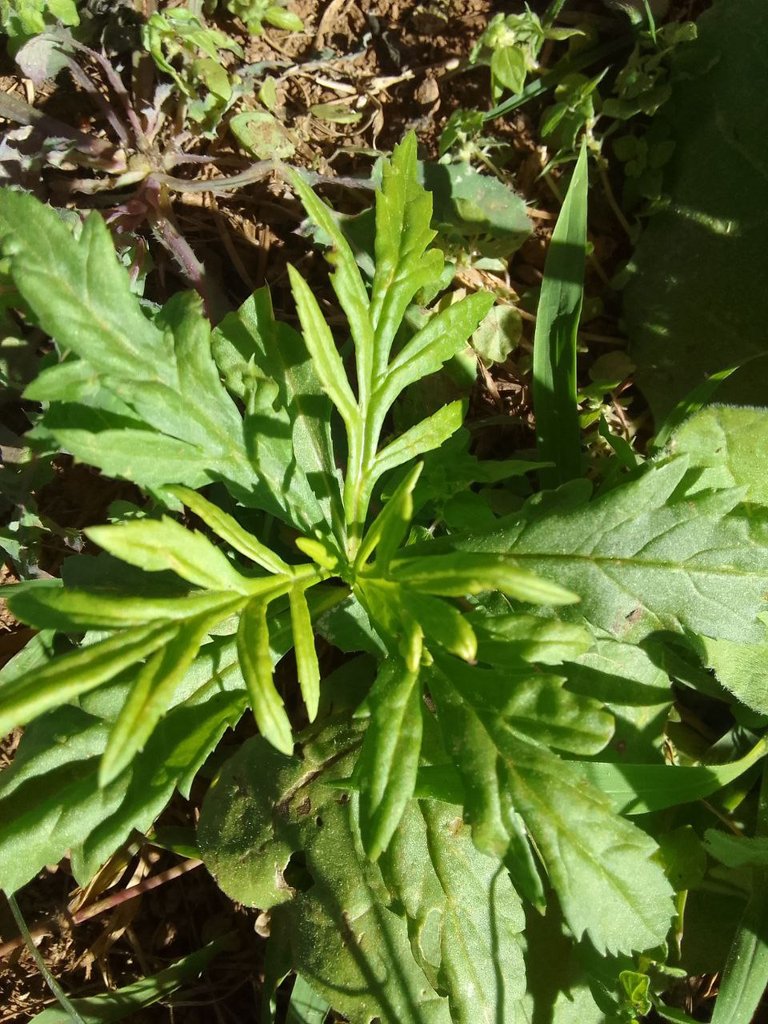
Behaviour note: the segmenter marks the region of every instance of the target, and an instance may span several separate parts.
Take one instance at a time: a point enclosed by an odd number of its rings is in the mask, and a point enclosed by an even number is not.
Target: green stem
[[[12,914],[26,945],[40,972],[47,985],[64,1010],[75,1024],[87,1024],[68,998],[56,979],[49,971],[42,956],[36,947],[14,895],[10,894],[6,897]]]

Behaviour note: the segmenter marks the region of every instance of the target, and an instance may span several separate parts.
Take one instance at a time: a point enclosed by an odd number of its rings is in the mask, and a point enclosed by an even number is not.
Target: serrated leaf
[[[481,553],[455,552],[450,554],[435,554],[428,557],[400,557],[392,565],[392,576],[413,589],[436,595],[460,597],[485,591],[496,590],[521,600],[533,603],[559,605],[572,603],[579,600],[578,596],[560,586],[520,568],[515,558]]]
[[[703,469],[695,489],[721,489],[731,487],[747,487],[745,500],[768,506],[768,410],[760,408],[743,408],[711,405],[687,419],[671,438],[668,446],[671,452],[689,457],[692,464]]]
[[[519,1002],[525,994],[525,967],[522,955],[522,931],[525,920],[520,900],[502,866],[477,851],[462,820],[461,808],[431,801],[412,802],[380,863],[385,883],[408,919],[411,947],[414,957],[436,989],[447,993],[454,1024],[514,1024],[521,1020]]]
[[[201,533],[187,529],[167,517],[157,520],[138,520],[107,526],[90,527],[85,531],[87,536],[106,551],[126,562],[150,572],[170,570],[194,585],[215,590],[226,588],[242,594],[250,594],[249,581],[235,570],[224,554]]]
[[[207,642],[174,694],[174,703],[128,768],[103,790],[97,785],[97,768],[111,727],[126,699],[130,683],[120,680],[79,697],[78,706],[62,705],[39,719],[26,728],[13,762],[0,778],[0,888],[13,893],[47,864],[58,862],[70,849],[74,875],[84,886],[112,853],[122,845],[134,829],[146,832],[177,788],[186,797],[197,772],[228,727],[234,727],[246,708],[248,698],[240,670],[234,637],[225,636]],[[291,646],[291,632],[287,614],[274,620],[270,639],[272,661],[278,661]],[[33,682],[41,671],[24,650],[2,673],[10,680],[26,673]],[[312,606],[319,611],[330,606],[336,595],[318,595]]]
[[[131,377],[139,366],[151,371],[151,376],[172,386],[176,383],[175,360],[168,340],[144,315],[136,295],[132,292],[128,274],[118,261],[111,238],[102,218],[96,212],[89,215],[77,240],[55,211],[30,195],[4,188],[0,193],[0,234],[5,252],[10,255],[9,270],[16,286],[46,332],[56,339],[61,347],[75,352],[103,373]]]
[[[436,233],[431,229],[432,197],[417,180],[417,155],[416,136],[411,132],[393,151],[391,161],[383,163],[382,186],[376,198],[375,270],[371,293],[370,315],[375,337],[375,358],[374,375],[380,377],[385,371],[394,338],[401,324],[407,308],[419,290],[439,279],[443,266],[443,254],[437,249],[427,250]]]
[[[586,756],[598,754],[606,745],[613,734],[613,718],[598,701],[572,693],[564,688],[565,679],[560,676],[546,675],[529,666],[501,671],[463,664],[442,655],[435,658],[440,673],[449,678],[452,687],[474,708],[499,718],[507,728],[513,730],[527,740],[562,751]]]
[[[293,737],[290,723],[282,701],[274,685],[266,603],[256,600],[251,602],[241,611],[237,636],[237,645],[239,662],[256,722],[263,737],[282,753],[291,754],[293,750]]]
[[[425,453],[437,449],[460,428],[464,417],[464,403],[460,400],[449,403],[390,442],[377,453],[373,471],[377,477]]]
[[[435,700],[446,741],[464,781],[467,796],[466,811],[473,824],[473,834],[481,849],[504,856],[509,843],[510,828],[504,821],[513,810],[521,816],[543,860],[571,930],[578,939],[586,932],[599,953],[651,948],[664,940],[672,915],[672,891],[659,864],[651,859],[657,848],[652,839],[612,811],[609,801],[596,788],[586,785],[579,769],[519,736],[496,711],[475,703],[463,689],[461,694],[443,672],[430,674],[430,690]]]
[[[421,748],[422,724],[421,691],[418,671],[411,671],[398,659],[388,659],[382,665],[366,701],[366,707],[369,713],[368,726],[355,771],[360,782],[359,826],[364,849],[374,862],[386,848],[413,793]]]
[[[179,625],[174,622],[161,622],[132,628],[109,638],[56,659],[42,668],[35,669],[0,685],[0,735],[4,735],[54,707],[81,695],[111,679],[143,657],[162,647],[174,637]]]
[[[477,636],[479,660],[496,666],[519,667],[521,661],[550,665],[557,665],[577,658],[589,650],[594,644],[593,637],[586,628],[578,624],[563,622],[558,619],[545,619],[530,615],[520,614],[492,615],[476,612],[467,617]]]
[[[272,377],[278,389],[278,403],[286,412],[291,424],[291,441],[302,471],[311,479],[311,488],[297,490],[296,502],[307,506],[311,499],[319,503],[321,515],[306,517],[331,524],[343,521],[334,451],[330,428],[332,407],[301,335],[288,325],[275,320],[268,288],[255,291],[238,310],[223,319],[212,334],[212,347],[229,389],[244,399],[257,369],[263,377]],[[296,488],[298,465],[289,484]]]
[[[340,414],[349,432],[355,430],[359,417],[356,400],[349,385],[342,360],[336,348],[333,337],[312,291],[294,268],[289,266],[289,273],[292,290],[307,346],[324,387]]]
[[[619,639],[632,643],[657,630],[689,631],[711,637],[749,643],[761,641],[764,628],[755,621],[768,592],[768,527],[763,513],[755,508],[748,513],[739,507],[741,491],[688,492],[687,459],[681,458],[648,466],[638,478],[618,486],[588,503],[531,512],[531,516],[515,517],[508,527],[465,543],[476,550],[506,552],[516,565],[554,580],[582,596],[577,615]]]

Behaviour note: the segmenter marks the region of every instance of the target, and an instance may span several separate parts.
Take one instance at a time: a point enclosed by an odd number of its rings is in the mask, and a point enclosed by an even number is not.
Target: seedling
[[[440,277],[444,256],[432,246],[431,196],[418,184],[415,139],[408,136],[385,166],[377,198],[373,275],[368,286],[332,212],[295,173],[292,184],[331,249],[332,285],[347,324],[340,348],[311,287],[294,267],[289,278],[302,333],[275,319],[267,291],[260,290],[212,331],[196,296],[177,294],[150,319],[133,293],[102,220],[93,213],[78,238],[31,195],[0,194],[0,234],[13,284],[60,356],[26,391],[46,408],[36,435],[153,497],[124,520],[85,531],[102,555],[78,559],[58,580],[9,587],[9,608],[41,633],[0,679],[0,732],[27,726],[19,755],[0,783],[0,884],[11,892],[68,849],[76,876],[84,882],[135,828],[148,829],[177,786],[184,793],[223,732],[250,708],[259,732],[227,761],[205,800],[198,838],[205,862],[232,898],[271,911],[272,979],[294,968],[324,1000],[354,1021],[464,1021],[526,1011],[523,902],[548,915],[604,1004],[634,1014],[655,998],[642,967],[662,960],[680,886],[671,853],[629,815],[674,808],[744,774],[765,752],[760,739],[747,756],[716,767],[666,765],[657,747],[649,761],[627,762],[611,744],[629,692],[641,708],[672,705],[669,678],[655,666],[725,644],[744,656],[761,644],[768,571],[766,515],[730,428],[721,442],[737,477],[722,478],[695,424],[656,459],[617,477],[596,494],[580,472],[572,359],[581,295],[575,271],[586,253],[585,155],[566,199],[542,296],[534,357],[539,402],[552,403],[539,425],[542,481],[555,484],[482,530],[450,532],[420,519],[429,459],[447,449],[464,420],[462,402],[448,404],[398,435],[389,413],[400,397],[462,349],[494,302],[483,292],[431,306],[416,328],[410,309],[416,294]],[[451,457],[466,486],[514,474],[510,459],[496,475],[477,459]],[[292,649],[301,708],[282,698],[273,667]],[[318,632],[342,654],[327,678],[315,646]],[[300,856],[313,884],[293,886],[293,856]],[[52,653],[55,631],[71,638],[67,653]],[[535,929],[531,930],[529,968],[537,962]],[[267,542],[265,515],[279,524]],[[557,980],[553,1001],[572,986]]]

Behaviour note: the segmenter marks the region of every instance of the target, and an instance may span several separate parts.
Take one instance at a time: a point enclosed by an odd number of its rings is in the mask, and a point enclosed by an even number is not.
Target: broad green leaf
[[[660,866],[651,858],[658,847],[647,835],[613,812],[607,798],[596,788],[586,784],[578,768],[525,739],[493,708],[462,685],[460,691],[443,671],[430,673],[430,690],[436,703],[446,745],[455,760],[466,789],[466,811],[472,824],[475,841],[483,851],[505,855],[511,830],[505,820],[513,811],[519,813],[543,860],[569,926],[578,939],[586,932],[597,951],[615,952],[650,948],[663,942],[672,917],[671,891]]]
[[[696,485],[697,489],[739,487],[746,488],[745,501],[768,506],[768,410],[759,408],[738,408],[718,405],[709,407],[690,417],[673,435],[668,446],[673,453],[687,455],[695,466],[703,468]]]
[[[761,0],[742,0],[738,3],[718,2],[697,19],[698,38],[670,55],[673,79],[672,97],[656,117],[676,146],[665,168],[662,191],[667,200],[647,224],[630,264],[630,280],[625,292],[625,317],[637,370],[636,378],[659,426],[669,411],[707,376],[766,352],[765,324],[768,319],[768,295],[763,287],[764,219],[768,211],[765,192],[755,184],[768,174],[768,137],[762,129],[762,105],[745,102],[747,95],[763,95],[768,79],[762,55],[768,45],[768,12]],[[768,378],[768,362],[762,357],[735,373],[720,386],[719,397],[729,403],[764,405]]]
[[[466,252],[479,253],[484,257],[508,259],[524,242],[531,235],[532,227],[524,198],[494,176],[476,170],[469,162],[463,160],[448,164],[425,162],[419,167],[425,187],[433,194],[433,225],[438,231],[440,244],[453,251],[458,246]]]
[[[683,804],[709,796],[742,775],[766,754],[767,744],[762,739],[747,755],[731,763],[683,767],[658,764],[621,764],[592,761],[578,765],[578,771],[608,798],[617,811],[626,814],[641,814]]]
[[[49,710],[75,698],[111,679],[144,657],[163,647],[175,637],[180,626],[178,622],[163,621],[125,630],[116,635],[53,660],[41,669],[34,669],[0,686],[0,735],[4,735]]]
[[[462,349],[471,335],[493,304],[493,296],[489,293],[480,292],[468,296],[432,316],[424,327],[407,342],[393,360],[374,393],[373,400],[378,414],[383,420],[383,415],[391,406],[400,393],[411,384],[439,370],[445,362]]]
[[[587,190],[588,186],[587,147],[584,141],[548,250],[537,312],[533,359],[533,389],[538,455],[542,460],[554,463],[554,468],[542,470],[540,474],[543,486],[553,487],[581,475],[580,431],[578,418],[576,368],[577,336],[582,306],[587,237]]]
[[[213,940],[199,950],[185,956],[158,973],[142,978],[138,981],[101,995],[70,999],[71,1004],[86,1024],[103,1024],[131,1017],[142,1009],[166,998],[179,989],[185,982],[194,980],[217,955],[227,949],[230,942],[228,936]],[[61,1008],[49,1007],[31,1019],[30,1024],[70,1024],[71,1016]]]
[[[579,594],[582,600],[575,610],[594,626],[626,642],[636,642],[653,631],[666,630],[691,632],[741,642],[760,642],[764,629],[755,621],[768,589],[768,541],[763,513],[739,508],[740,491],[687,492],[687,459],[681,458],[650,465],[639,477],[609,491],[590,502],[549,508],[530,506],[530,515],[510,518],[508,526],[467,541],[452,541],[453,546],[505,553],[516,566],[543,576]]]
[[[220,611],[213,614],[202,615],[179,624],[176,635],[159,650],[153,652],[136,674],[128,697],[111,730],[99,769],[99,785],[104,786],[117,777],[143,747],[172,700],[174,691],[193,663],[209,630],[224,617]]]
[[[214,481],[216,477],[210,456],[195,446],[175,438],[162,436],[152,429],[134,429],[129,424],[104,429],[102,416],[88,409],[83,417],[71,406],[51,408],[45,415],[44,427],[55,439],[54,443],[72,454],[83,463],[98,467],[106,476],[117,477],[147,488],[161,488],[171,481],[182,481],[190,487],[201,487]],[[34,435],[40,437],[42,431],[38,426]]]
[[[514,94],[519,94],[524,86],[527,73],[526,56],[522,47],[511,45],[494,49],[491,59],[491,72],[495,80],[504,88],[509,90]]]
[[[385,883],[408,919],[412,954],[436,990],[447,992],[452,1021],[456,1024],[514,1024],[522,1020],[519,1003],[525,993],[525,969],[522,953],[523,910],[505,868],[479,852],[474,846],[459,807],[424,800],[418,804],[411,802],[387,852],[380,861]]]
[[[499,666],[519,667],[521,661],[550,665],[558,665],[576,658],[588,651],[593,645],[594,641],[591,634],[581,625],[563,622],[558,619],[546,619],[524,614],[489,615],[476,612],[466,617],[477,635],[479,661]]]
[[[517,308],[509,305],[499,305],[492,308],[479,326],[472,339],[472,347],[485,365],[491,365],[495,363],[504,363],[509,355],[516,349],[522,337],[522,318]]]
[[[421,747],[422,725],[422,697],[418,671],[410,671],[400,659],[388,659],[382,666],[366,701],[366,708],[369,714],[367,729],[355,771],[360,783],[359,825],[363,848],[374,862],[387,847],[413,794]]]
[[[53,338],[67,362],[51,370],[30,392],[53,403],[38,429],[38,436],[52,437],[79,458],[107,472],[153,488],[176,482],[195,487],[222,478],[244,498],[266,497],[247,455],[240,412],[222,385],[210,352],[210,327],[195,296],[180,294],[171,300],[152,323],[146,316],[117,257],[107,228],[96,213],[89,218],[77,240],[54,212],[29,196],[9,192],[0,196],[0,233],[5,237],[11,272],[34,317]]]
[[[75,632],[94,629],[115,629],[134,626],[142,626],[158,620],[182,620],[232,605],[232,592],[219,592],[191,593],[179,598],[166,598],[138,597],[129,592],[101,590],[91,591],[64,588],[57,582],[36,581],[6,587],[3,593],[9,608],[18,619],[39,629],[53,629],[63,632]],[[230,612],[223,611],[222,617]]]
[[[239,662],[256,722],[263,737],[284,754],[291,754],[293,750],[293,740],[291,726],[282,701],[274,685],[266,603],[257,599],[250,602],[241,612],[237,636],[237,643]]]
[[[136,295],[132,292],[128,274],[118,261],[108,229],[100,216],[94,212],[89,216],[78,239],[52,208],[21,192],[4,189],[0,193],[0,231],[4,252],[11,256],[9,267],[14,283],[42,326],[60,345],[86,359],[101,373],[131,377],[140,368],[152,378],[173,386],[176,381],[176,366],[170,341],[144,315]]]
[[[337,350],[333,337],[316,299],[308,285],[294,268],[289,266],[289,273],[292,290],[307,346],[324,387],[340,414],[350,434],[356,429],[359,419],[357,403],[348,382],[342,359]]]
[[[768,714],[768,678],[765,673],[768,662],[768,638],[756,644],[737,643],[730,640],[699,637],[694,640],[693,645],[699,653],[705,666],[714,671],[718,681],[740,701],[760,714]],[[768,616],[764,613],[758,617],[761,623],[768,626]]]
[[[464,404],[461,400],[449,403],[390,442],[376,454],[373,473],[378,477],[402,464],[423,454],[437,449],[460,428],[464,417]]]
[[[439,248],[426,251],[437,233],[431,229],[432,197],[417,180],[417,155],[416,136],[411,132],[393,151],[391,160],[383,165],[381,190],[376,197],[375,271],[371,291],[370,315],[375,337],[374,377],[381,377],[386,369],[393,341],[409,305],[418,291],[439,278],[443,267],[443,256]]]
[[[157,322],[173,339],[179,383],[178,390],[154,393],[154,385],[142,382],[137,388],[134,382],[120,381],[113,385],[114,392],[128,403],[151,424],[165,433],[196,444],[202,449],[218,450],[225,456],[232,446],[233,439],[239,439],[242,431],[242,418],[233,400],[221,384],[220,375],[211,352],[211,326],[204,314],[200,297],[196,293],[183,292],[173,295],[158,314]]]
[[[668,671],[659,665],[660,657],[650,655],[643,647],[600,638],[591,650],[580,654],[562,668],[567,677],[569,690],[600,701],[615,717],[615,732],[605,757],[620,763],[660,763],[674,696]]]
[[[282,559],[241,526],[232,516],[226,513],[196,492],[184,487],[170,487],[169,492],[179,499],[222,539],[232,546],[235,550],[271,573],[290,573],[291,567]]]
[[[55,863],[71,849],[74,874],[83,886],[135,828],[146,832],[177,788],[187,793],[195,775],[228,726],[234,725],[245,709],[246,697],[233,645],[214,641],[196,662],[179,696],[179,702],[160,722],[144,748],[122,775],[101,789],[97,780],[99,760],[105,749],[112,722],[128,696],[129,682],[117,683],[80,699],[80,707],[61,705],[27,728],[13,765],[3,775],[0,793],[0,887],[15,892],[47,863]]]
[[[707,853],[716,860],[728,867],[736,868],[749,867],[768,867],[768,837],[762,836],[753,836],[733,835],[713,829],[708,829],[704,836],[704,847]]]
[[[455,552],[447,555],[435,554],[429,557],[400,557],[392,565],[392,576],[415,590],[438,595],[459,597],[491,590],[497,590],[523,601],[540,604],[569,604],[579,600],[575,594],[520,567],[516,558],[480,553]]]
[[[298,680],[305,705],[310,722],[314,720],[317,714],[320,692],[320,674],[310,613],[304,586],[296,583],[289,592],[292,634],[296,660]]]
[[[386,891],[379,868],[361,853],[351,802],[339,800],[339,791],[328,782],[350,775],[361,739],[360,726],[335,725],[326,730],[314,745],[304,747],[302,761],[282,756],[261,739],[246,741],[224,766],[204,802],[197,835],[204,862],[225,892],[240,903],[270,910],[271,942],[285,944],[289,964],[351,1024],[370,1024],[376,1017],[384,1024],[450,1024],[448,1002],[437,995],[411,953],[406,921],[386,906]],[[298,853],[313,883],[308,887],[291,873],[298,860]]]
[[[256,368],[264,378],[272,377],[278,389],[278,404],[285,410],[290,421],[292,446],[303,473],[311,479],[311,493],[320,506],[321,515],[314,517],[330,524],[341,521],[340,496],[331,430],[331,405],[301,335],[289,326],[275,320],[268,288],[262,288],[254,292],[238,310],[225,317],[212,334],[212,348],[229,390],[243,398],[252,386]],[[302,486],[295,499],[306,504],[309,499]],[[297,465],[289,484],[296,487]]]
[[[170,570],[194,585],[214,590],[229,589],[242,594],[251,592],[250,581],[238,573],[223,553],[198,531],[189,530],[170,518],[164,517],[159,520],[143,519],[106,526],[89,527],[85,532],[87,536],[106,551],[124,561],[150,572]]]
[[[503,671],[468,665],[443,656],[435,659],[440,674],[449,678],[452,687],[477,710],[498,718],[508,728],[527,740],[563,751],[586,756],[600,753],[613,734],[613,718],[598,701],[572,693],[564,688],[565,679],[560,676],[544,674],[526,665],[515,670],[507,669]]]
[[[377,574],[385,574],[393,557],[405,539],[413,517],[413,509],[412,494],[423,468],[423,464],[416,464],[400,483],[366,533],[357,554],[356,565],[363,567],[375,551]]]

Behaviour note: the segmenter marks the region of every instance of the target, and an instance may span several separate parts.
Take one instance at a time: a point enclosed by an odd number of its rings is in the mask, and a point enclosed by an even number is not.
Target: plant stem
[[[49,971],[42,956],[36,947],[14,895],[10,894],[7,899],[12,914],[20,931],[22,937],[41,974],[49,988],[64,1010],[75,1024],[87,1024],[72,1004],[58,982]]]

